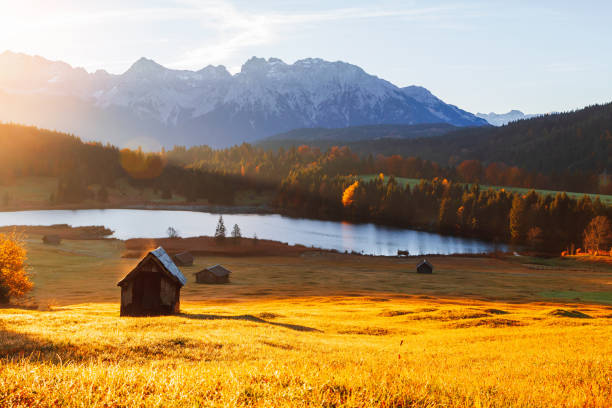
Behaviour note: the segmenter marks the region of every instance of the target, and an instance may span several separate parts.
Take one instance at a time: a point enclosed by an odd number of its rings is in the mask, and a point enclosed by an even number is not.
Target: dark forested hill
[[[440,135],[431,134],[427,137],[409,138],[392,138],[383,134],[376,138],[373,133],[376,128],[363,127],[353,134],[360,135],[349,142],[335,143],[349,146],[353,152],[360,154],[374,154],[410,156],[431,160],[443,165],[456,165],[466,160],[478,160],[484,163],[499,162],[531,171],[547,174],[570,172],[612,173],[612,103],[602,105],[596,105],[575,111],[546,115],[530,119],[517,121],[501,127],[459,128]],[[306,144],[312,145],[331,144],[337,140],[309,141],[297,137],[292,140],[276,140],[276,146],[270,140],[263,143],[263,147],[273,147]],[[314,134],[314,130],[298,132],[298,134]],[[286,135],[296,135],[294,131]],[[352,129],[343,129],[344,133]],[[319,136],[326,136],[321,131]]]
[[[372,140],[387,139],[392,144],[394,139],[410,139],[440,136],[459,128],[448,123],[435,123],[433,124],[401,125],[386,124],[382,125],[374,125],[356,126],[344,128],[301,128],[269,137],[257,143],[257,145],[266,149],[276,149],[280,147],[288,148],[292,146],[307,145],[324,149],[337,145],[346,145],[358,153],[360,144],[366,144]]]
[[[501,162],[537,172],[550,173],[569,171],[612,172],[612,102],[604,105],[594,105],[581,110],[564,113],[545,115],[540,117],[514,122],[498,128],[461,129],[436,138],[400,142],[396,147],[397,154],[407,154],[429,159],[445,164],[452,164],[471,159],[475,159],[485,162]]]
[[[77,203],[92,197],[91,185],[98,185],[105,189],[113,186],[120,180],[125,180],[136,188],[148,187],[171,194],[177,193],[192,201],[206,198],[209,202],[227,204],[233,202],[234,192],[244,187],[244,180],[234,176],[221,174],[213,170],[196,169],[188,169],[168,163],[164,155],[157,153],[145,153],[140,150],[120,149],[107,144],[84,142],[75,136],[34,127],[0,123],[0,186],[13,184],[20,177],[33,176],[57,177],[58,181],[57,191],[48,199],[54,203]]]

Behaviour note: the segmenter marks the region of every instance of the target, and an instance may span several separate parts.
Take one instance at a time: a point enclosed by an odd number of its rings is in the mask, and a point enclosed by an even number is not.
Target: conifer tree
[[[225,239],[226,235],[226,230],[222,216],[220,216],[218,222],[214,236],[216,240],[221,241]]]
[[[241,238],[241,231],[237,223],[233,227],[232,233],[231,234],[232,238],[238,239]]]

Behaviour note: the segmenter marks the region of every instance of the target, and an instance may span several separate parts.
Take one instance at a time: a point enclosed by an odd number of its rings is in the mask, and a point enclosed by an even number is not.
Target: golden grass
[[[137,407],[249,406],[402,407],[609,407],[612,395],[612,305],[588,304],[579,301],[551,302],[541,296],[544,291],[606,292],[612,287],[612,271],[609,265],[559,260],[432,257],[436,272],[429,276],[413,273],[415,260],[332,255],[245,258],[197,257],[195,266],[183,269],[189,281],[181,293],[182,315],[144,318],[119,318],[117,280],[138,261],[120,258],[124,245],[118,241],[64,241],[58,247],[39,244],[39,237],[31,236],[27,242],[36,285],[34,300],[40,304],[50,299],[61,305],[48,311],[0,309],[0,406]],[[194,285],[191,272],[216,262],[233,269],[231,285]]]
[[[214,299],[238,299],[283,298],[299,296],[370,296],[374,298],[434,297],[455,298],[465,301],[474,300],[494,300],[512,302],[527,302],[547,300],[542,294],[570,293],[578,292],[582,295],[590,293],[612,292],[612,264],[592,263],[561,258],[557,260],[545,260],[546,265],[534,264],[542,260],[526,257],[508,257],[500,259],[481,257],[428,257],[435,267],[434,275],[421,275],[414,273],[417,258],[387,258],[318,253],[307,253],[303,256],[245,257],[213,256],[196,257],[194,266],[181,268],[189,281],[181,293],[181,300],[198,301]],[[48,301],[60,305],[89,302],[118,302],[119,292],[116,283],[140,260],[120,258],[124,250],[123,242],[114,240],[64,240],[60,246],[43,245],[39,236],[31,235],[27,241],[29,261],[33,274],[35,301],[43,305]],[[230,285],[199,285],[194,283],[193,273],[213,264],[221,264],[233,271]]]
[[[592,319],[563,318],[552,314],[553,306],[517,305],[481,302],[469,306],[435,301],[403,300],[376,302],[367,299],[322,297],[218,304],[185,303],[179,316],[147,318],[119,318],[117,304],[91,304],[63,307],[47,312],[8,309],[0,312],[0,406],[128,406],[167,407],[200,406],[314,406],[461,407],[608,406],[612,396],[612,321],[608,307],[592,306],[579,308]],[[488,309],[507,312],[502,318]],[[399,309],[407,314],[390,316]]]

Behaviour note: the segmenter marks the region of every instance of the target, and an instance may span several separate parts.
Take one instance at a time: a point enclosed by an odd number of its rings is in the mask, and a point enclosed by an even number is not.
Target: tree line
[[[450,182],[446,179],[423,180],[412,187],[398,183],[394,177],[383,176],[367,181],[345,176],[330,177],[315,168],[294,172],[282,183],[277,199],[276,205],[296,215],[361,222],[370,222],[480,238],[496,242],[509,242],[529,246],[535,249],[552,251],[575,250],[583,246],[585,229],[594,218],[599,216],[612,220],[612,207],[604,205],[598,198],[594,200],[586,195],[579,199],[570,198],[565,192],[552,195],[539,194],[534,191],[523,194],[503,190],[483,189],[478,186]]]
[[[358,155],[346,146],[333,146],[325,151],[306,145],[275,150],[266,150],[246,143],[239,146],[224,149],[214,150],[207,146],[199,146],[188,148],[178,146],[164,153],[169,162],[189,168],[239,175],[258,182],[278,183],[295,171],[311,167],[318,167],[329,176],[355,174],[374,174],[383,173],[405,178],[432,179],[436,177],[459,182],[515,187],[606,194],[612,194],[612,174],[576,170],[547,173],[540,171],[531,171],[521,167],[508,165],[499,161],[483,161],[476,159],[467,159],[452,165],[443,166],[436,162],[412,156],[372,154]]]
[[[169,196],[176,194],[182,195],[190,201],[205,199],[214,204],[233,204],[236,192],[248,185],[248,181],[238,174],[229,174],[217,171],[185,167],[168,162],[166,157],[159,153],[148,153],[141,150],[121,149],[111,145],[92,142],[84,142],[74,136],[33,127],[10,124],[0,124],[0,184],[9,184],[20,177],[33,176],[49,176],[58,178],[57,189],[49,199],[55,203],[76,203],[89,199],[96,199],[103,202],[108,198],[108,188],[116,186],[118,180],[125,180],[132,186],[138,189],[151,188]],[[90,189],[91,184],[100,186],[96,193]]]

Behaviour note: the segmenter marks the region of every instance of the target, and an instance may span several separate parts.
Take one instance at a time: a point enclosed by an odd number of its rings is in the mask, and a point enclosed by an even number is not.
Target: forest
[[[584,231],[591,220],[599,216],[612,220],[612,208],[587,196],[577,200],[561,192],[554,196],[535,193],[520,194],[498,189],[483,189],[480,184],[539,188],[569,187],[580,180],[532,171],[498,162],[484,163],[475,159],[464,160],[456,166],[442,166],[435,162],[415,157],[358,155],[346,147],[333,147],[325,151],[307,146],[269,151],[246,144],[216,151],[207,146],[177,147],[169,151],[151,153],[82,141],[75,136],[24,126],[5,124],[0,127],[0,184],[22,176],[53,176],[58,178],[57,190],[49,200],[55,204],[79,202],[88,199],[105,200],[104,190],[123,178],[136,187],[152,187],[168,197],[178,193],[188,201],[205,200],[212,204],[233,204],[235,193],[242,190],[268,191],[273,199],[268,204],[274,211],[295,216],[378,223],[481,238],[498,242],[511,242],[528,245],[536,249],[572,251],[582,247]],[[609,193],[610,184],[601,183],[601,175],[594,173],[578,174],[584,186],[597,185],[594,192]],[[411,186],[398,183],[394,176],[421,179],[419,184]],[[360,175],[381,174],[367,182]],[[94,195],[91,185],[101,186]]]
[[[232,204],[235,192],[245,187],[246,179],[237,176],[214,171],[203,171],[175,165],[168,163],[164,155],[157,153],[147,153],[140,150],[120,149],[114,146],[93,142],[83,142],[77,137],[62,133],[25,126],[10,124],[0,124],[0,185],[10,183],[15,179],[25,176],[49,176],[58,178],[57,191],[48,200],[53,203],[77,203],[87,199],[97,199],[104,202],[104,191],[121,179],[125,179],[136,188],[150,187],[160,191],[164,195],[180,194],[189,200],[206,199],[212,203]],[[97,185],[101,187],[97,192],[99,196],[95,197],[90,185]]]
[[[595,105],[574,111],[552,114],[514,122],[498,128],[494,127],[463,128],[450,131],[436,137],[402,138],[374,137],[367,140],[362,133],[358,139],[344,137],[342,141],[334,141],[338,146],[345,145],[361,157],[373,155],[416,157],[433,161],[441,165],[456,168],[463,162],[480,163],[483,172],[489,167],[489,174],[499,174],[497,167],[519,169],[524,174],[517,179],[517,170],[512,170],[511,180],[494,181],[495,177],[484,178],[482,172],[477,180],[470,181],[535,188],[609,194],[612,189],[610,175],[612,171],[612,103]],[[343,137],[345,131],[329,129],[324,140],[315,141],[305,140],[301,142],[315,146],[324,146],[332,136]],[[275,140],[260,142],[263,147],[287,148],[301,141],[295,140]],[[307,135],[314,132],[296,132],[292,134]]]

